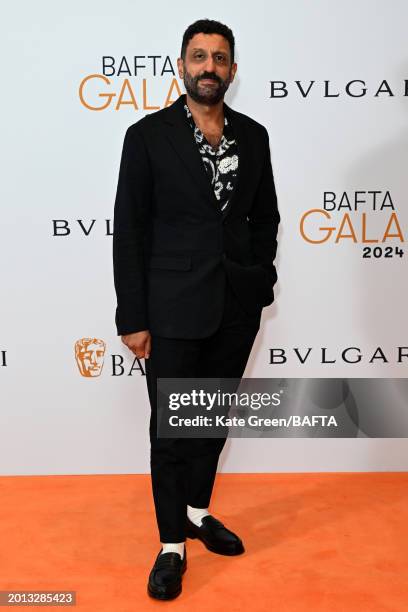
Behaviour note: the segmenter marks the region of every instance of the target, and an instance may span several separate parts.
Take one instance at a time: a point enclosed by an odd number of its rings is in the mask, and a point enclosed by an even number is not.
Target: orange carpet
[[[408,610],[408,473],[320,473],[316,474],[221,474],[217,476],[210,511],[243,538],[247,553],[237,557],[225,557],[211,553],[197,540],[188,540],[188,568],[183,580],[183,592],[176,600],[163,602],[150,599],[146,592],[147,577],[159,549],[149,475],[44,476],[0,478],[1,496],[0,523],[0,590],[76,590],[77,606],[68,609],[95,612],[130,612],[161,609],[205,611],[236,611],[391,612]],[[58,610],[62,607],[35,607],[29,609]]]

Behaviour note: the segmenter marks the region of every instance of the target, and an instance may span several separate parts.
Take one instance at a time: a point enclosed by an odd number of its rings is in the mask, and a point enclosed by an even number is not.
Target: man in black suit
[[[185,537],[199,538],[210,551],[233,556],[244,552],[242,540],[208,512],[219,456],[226,438],[161,438],[157,436],[157,378],[242,377],[260,324],[262,308],[274,302],[273,286],[277,278],[274,263],[279,216],[270,156],[268,132],[261,124],[226,105],[223,98],[238,69],[234,59],[234,38],[231,30],[221,23],[206,19],[195,22],[184,33],[178,71],[187,91],[170,106],[149,114],[128,128],[124,140],[114,212],[113,250],[114,278],[117,297],[116,326],[124,344],[139,358],[144,358],[151,411],[150,428],[152,489],[162,547],[149,574],[148,593],[158,599],[171,599],[181,592],[182,573],[186,570]]]

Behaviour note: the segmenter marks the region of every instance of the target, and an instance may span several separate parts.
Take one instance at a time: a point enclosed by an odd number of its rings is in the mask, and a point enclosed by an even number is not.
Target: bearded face
[[[231,62],[231,52],[228,40],[217,34],[200,34],[193,35],[187,46],[184,60],[178,60],[179,70],[187,93],[195,102],[206,105],[215,105],[223,99],[234,77],[237,65]]]

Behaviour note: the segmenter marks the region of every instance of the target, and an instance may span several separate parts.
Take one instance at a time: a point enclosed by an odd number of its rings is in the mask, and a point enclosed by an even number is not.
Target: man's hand
[[[122,342],[135,354],[137,358],[143,358],[147,359],[150,357],[151,347],[151,336],[149,330],[145,330],[125,335],[122,335]]]

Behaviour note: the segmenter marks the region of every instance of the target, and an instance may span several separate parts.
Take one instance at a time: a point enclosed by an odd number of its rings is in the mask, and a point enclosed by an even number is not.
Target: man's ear
[[[234,62],[231,67],[231,83],[235,77],[235,76],[237,69],[237,63]]]
[[[178,58],[177,61],[177,65],[180,79],[184,77],[184,62],[182,58]]]

